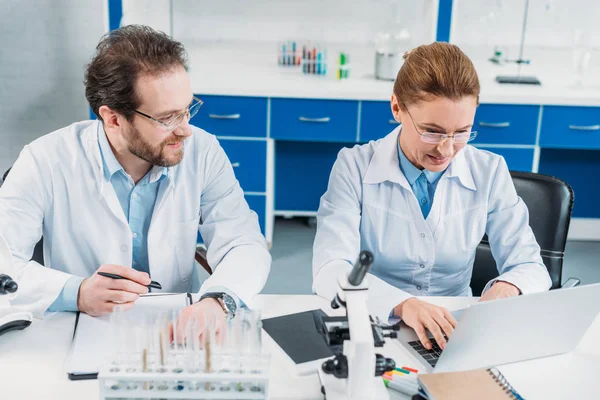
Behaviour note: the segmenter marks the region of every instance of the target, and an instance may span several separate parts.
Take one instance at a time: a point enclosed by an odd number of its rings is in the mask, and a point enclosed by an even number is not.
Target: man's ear
[[[107,106],[104,105],[99,108],[99,113],[103,122],[105,130],[112,131],[120,131],[121,128],[122,116],[111,109]]]

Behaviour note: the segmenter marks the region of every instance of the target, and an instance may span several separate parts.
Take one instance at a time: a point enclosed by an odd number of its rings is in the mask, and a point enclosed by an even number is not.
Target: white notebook
[[[96,379],[101,365],[107,361],[107,357],[113,354],[112,332],[110,324],[110,315],[99,317],[92,317],[83,313],[79,313],[75,325],[75,332],[67,365],[67,373],[70,380]],[[167,311],[177,308],[183,308],[191,303],[191,296],[185,292],[178,294],[150,294],[142,296],[137,300],[133,308],[126,312],[138,315]]]

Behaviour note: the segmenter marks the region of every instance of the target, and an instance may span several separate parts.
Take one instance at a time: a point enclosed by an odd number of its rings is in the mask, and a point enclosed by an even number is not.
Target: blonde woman
[[[540,249],[529,226],[527,207],[517,195],[504,159],[500,156],[468,145],[477,135],[472,129],[480,91],[478,76],[472,62],[457,46],[446,43],[435,43],[418,47],[408,53],[394,85],[391,108],[394,117],[401,125],[382,139],[341,151],[331,173],[328,189],[322,198],[318,213],[318,227],[314,245],[313,272],[313,291],[331,299],[337,288],[337,276],[350,269],[360,251],[369,250],[375,255],[370,274],[369,310],[381,319],[400,318],[415,330],[425,347],[432,349],[425,330],[430,331],[442,349],[457,323],[447,309],[420,300],[415,296],[471,296],[470,283],[476,247],[486,232],[501,276],[487,283],[481,300],[489,300],[548,290],[552,283],[540,255]]]

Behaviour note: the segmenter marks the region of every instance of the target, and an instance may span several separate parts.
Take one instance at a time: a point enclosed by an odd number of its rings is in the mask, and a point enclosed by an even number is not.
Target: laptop
[[[428,372],[452,372],[491,367],[511,363],[566,353],[573,350],[600,312],[600,284],[593,284],[574,287],[473,304],[456,315],[458,323],[443,352],[432,339],[433,350],[428,350],[423,347],[413,329],[401,322],[397,341],[422,363],[422,370]]]

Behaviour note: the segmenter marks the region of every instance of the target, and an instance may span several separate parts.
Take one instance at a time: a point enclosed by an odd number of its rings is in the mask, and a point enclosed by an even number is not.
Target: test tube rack
[[[238,310],[235,317],[227,321],[225,326],[220,326],[218,339],[215,317],[209,314],[197,319],[193,317],[186,320],[181,319],[181,309],[176,309],[166,313],[149,313],[139,316],[120,310],[111,314],[111,324],[113,331],[114,352],[100,369],[98,377],[101,400],[142,399],[218,399],[261,400],[267,398],[269,389],[270,355],[263,350],[261,338],[262,325],[259,312],[243,309]]]
[[[209,373],[205,372],[199,368],[185,368],[170,366],[149,369],[142,371],[131,368],[121,368],[116,365],[109,366],[101,371],[98,378],[100,386],[100,398],[104,400],[139,399],[217,399],[261,400],[267,399],[269,386],[269,356],[263,355],[250,355],[254,369],[243,372],[225,369],[221,368]]]

